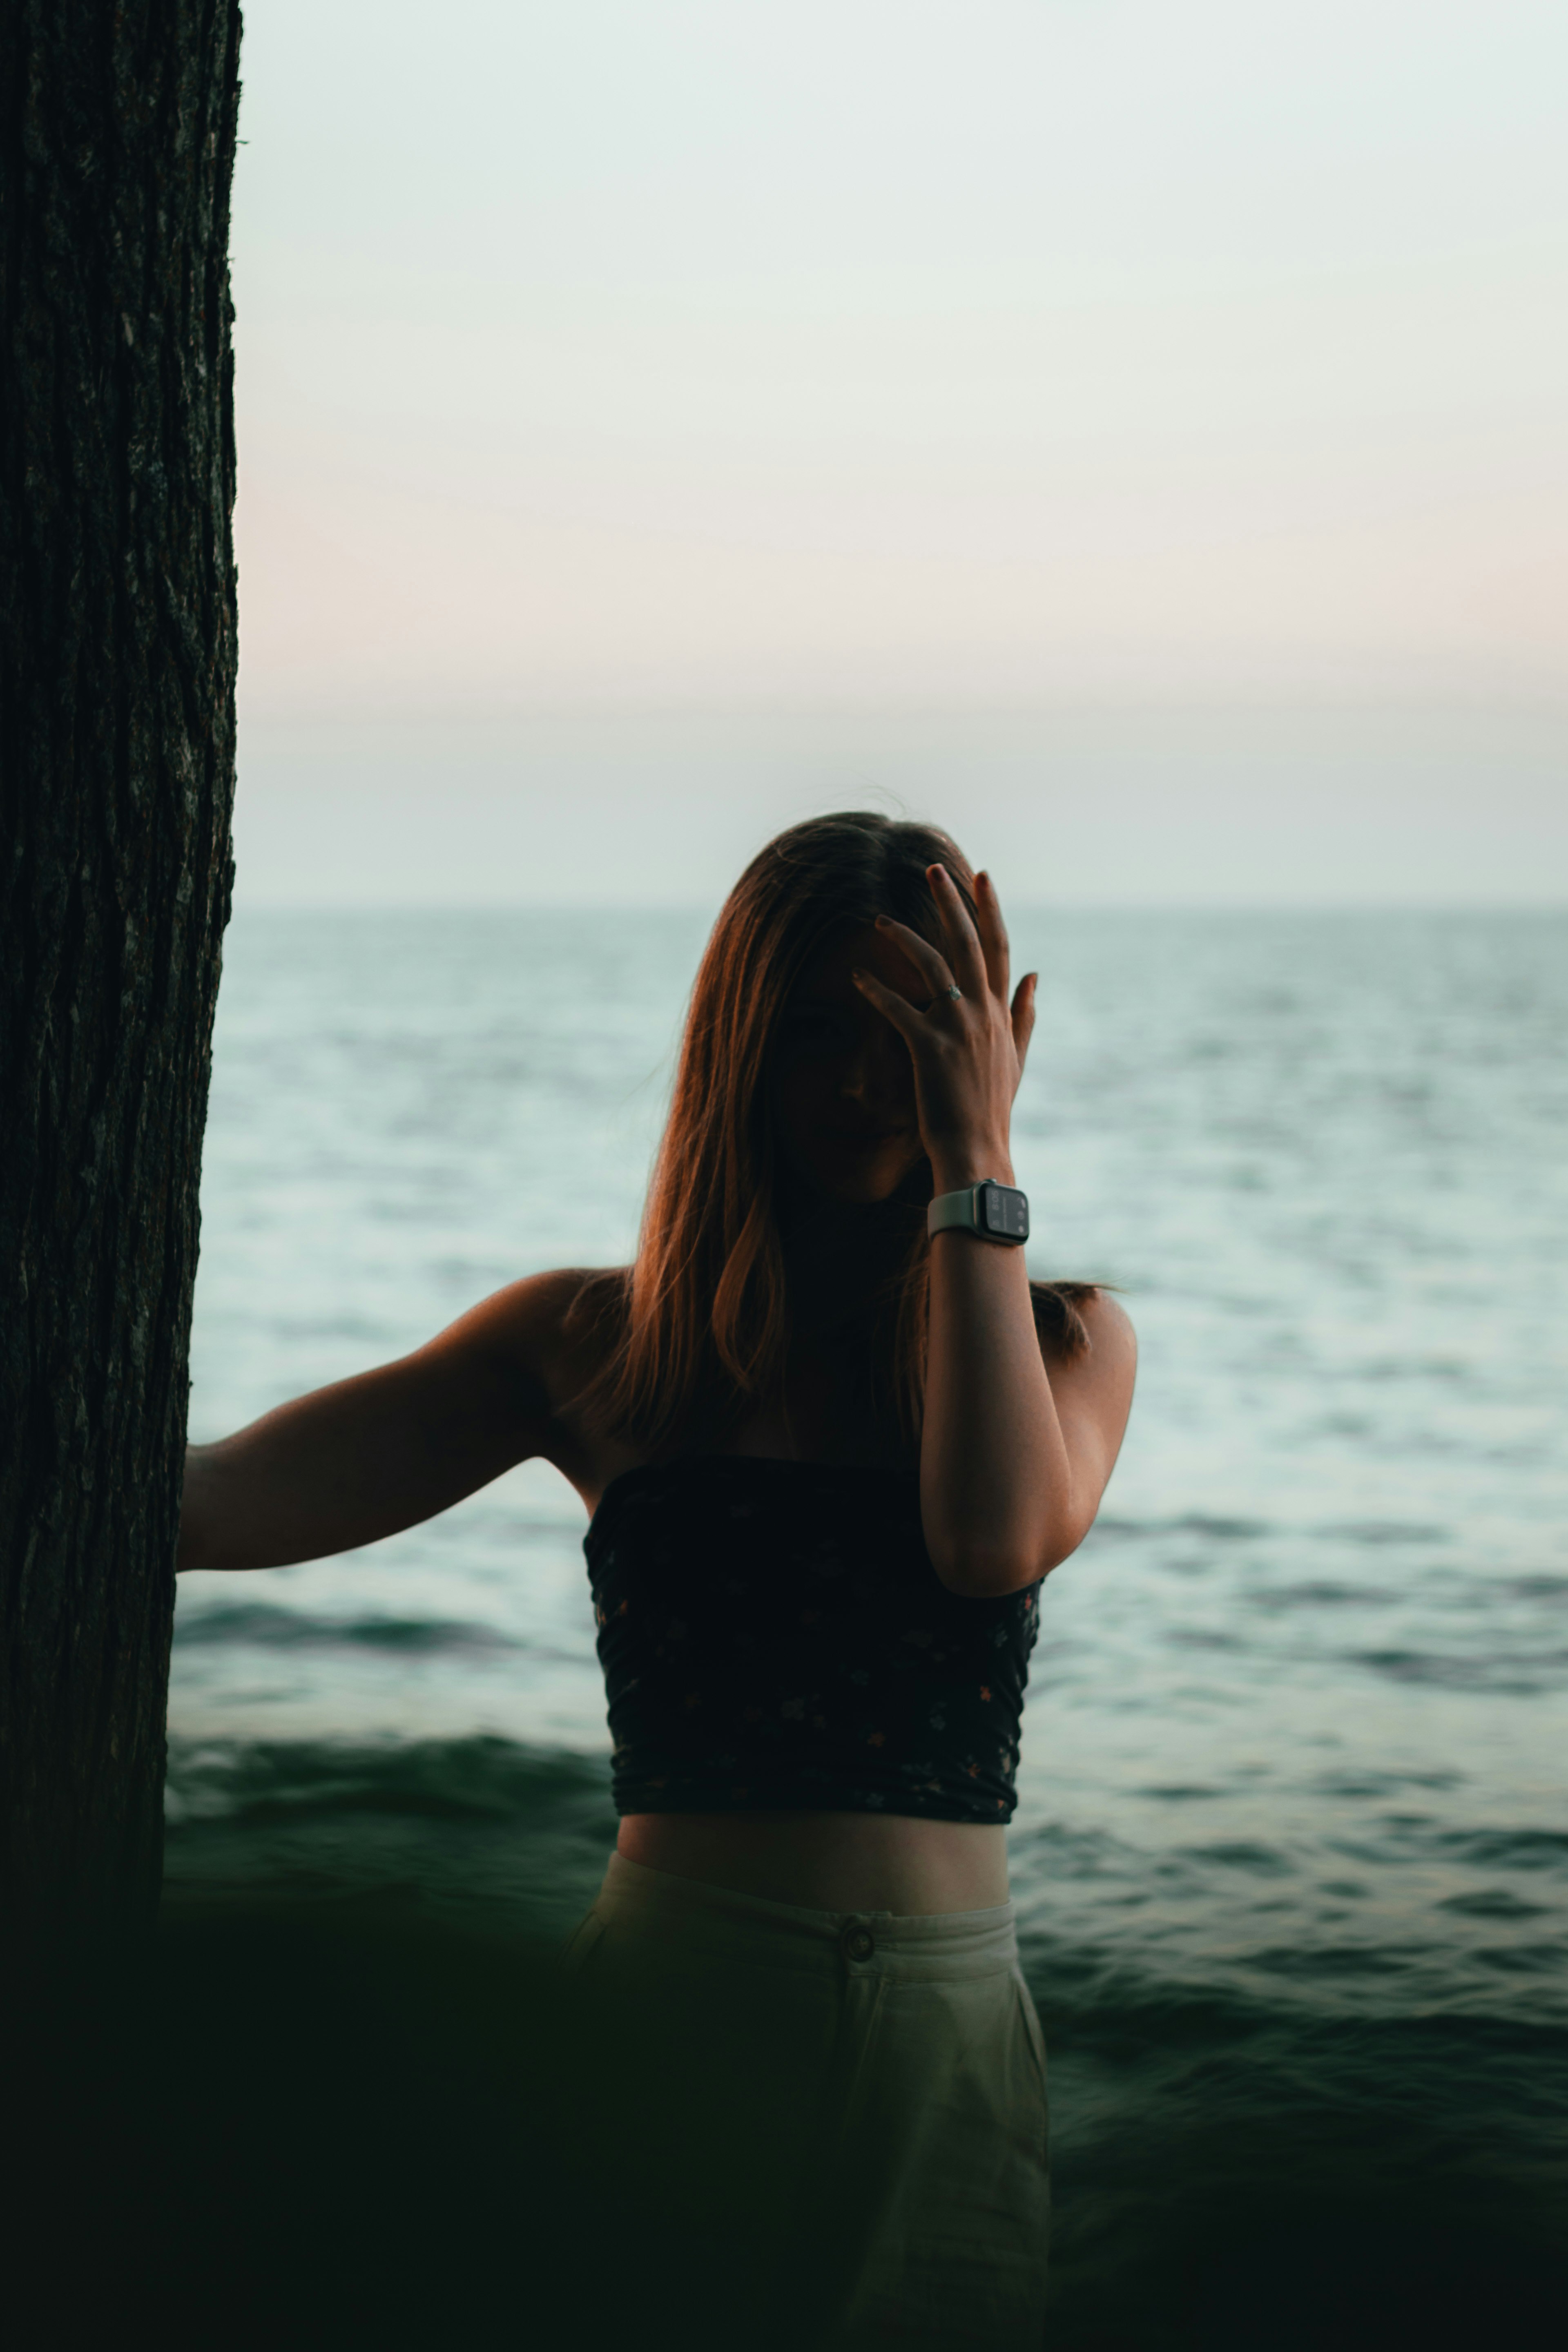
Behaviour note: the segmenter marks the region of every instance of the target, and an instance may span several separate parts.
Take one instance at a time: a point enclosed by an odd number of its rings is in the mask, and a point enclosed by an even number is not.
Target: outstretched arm
[[[1101,1295],[1089,1310],[1089,1352],[1047,1365],[1041,1355],[1023,1252],[956,1229],[938,1233],[931,1244],[929,1335],[921,1465],[921,1506],[927,1546],[940,1577],[954,1591],[986,1596],[1017,1590],[1041,1577],[1076,1549],[1092,1523],[1119,1450],[1131,1403],[1136,1355],[1131,1323],[1112,1299]],[[864,971],[857,984],[903,1035],[912,1056],[920,1124],[938,1195],[989,1178],[1011,1185],[1010,1115],[1034,1020],[1034,975],[1027,976],[1009,1002],[1008,943],[994,890],[985,874],[975,877],[978,929],[946,869],[936,865],[928,875],[946,939],[945,958],[906,926],[881,918],[878,927],[901,948],[931,998],[924,1009]]]
[[[295,1399],[221,1442],[187,1449],[178,1568],[239,1570],[282,1565],[352,1549],[427,1519],[545,1447],[550,1411],[549,1373],[554,1339],[581,1276],[552,1274],[521,1282],[486,1300],[409,1357]]]

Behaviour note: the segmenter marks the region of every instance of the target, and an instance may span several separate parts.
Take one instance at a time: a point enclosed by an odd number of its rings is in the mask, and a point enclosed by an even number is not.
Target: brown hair
[[[802,969],[829,929],[889,915],[942,945],[926,871],[938,862],[946,867],[973,915],[972,870],[949,836],[927,825],[854,811],[807,821],[779,835],[747,866],[719,915],[693,984],[667,1125],[654,1168],[634,1266],[589,1284],[583,1307],[607,1321],[611,1348],[582,1402],[592,1421],[658,1454],[721,1435],[765,1389],[781,1359],[787,1333],[784,1264],[776,1212],[777,1172],[768,1083],[778,1022]],[[925,1162],[889,1205],[894,1263],[877,1299],[892,1360],[892,1392],[905,1438],[917,1438],[923,1393],[929,1248],[923,1214],[931,1180]],[[1043,1341],[1069,1355],[1088,1345],[1079,1308],[1093,1285],[1031,1285]]]

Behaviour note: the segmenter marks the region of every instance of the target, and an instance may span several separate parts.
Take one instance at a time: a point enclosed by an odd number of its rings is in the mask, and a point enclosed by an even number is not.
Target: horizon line
[[[1073,900],[1008,898],[1011,913],[1115,917],[1173,914],[1198,916],[1284,914],[1371,917],[1410,914],[1568,916],[1568,892],[1553,898],[1496,897],[1485,898],[1422,898],[1352,899],[1241,898],[1231,899],[1164,898]],[[230,919],[245,913],[335,916],[404,914],[700,914],[716,908],[713,898],[581,898],[574,896],[521,899],[481,898],[328,899],[248,898],[240,890]]]

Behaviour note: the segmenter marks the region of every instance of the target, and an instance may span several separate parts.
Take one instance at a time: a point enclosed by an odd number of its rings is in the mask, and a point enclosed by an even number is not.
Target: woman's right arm
[[[552,1381],[563,1325],[584,1279],[578,1273],[554,1273],[530,1278],[492,1296],[411,1356],[293,1400],[223,1441],[187,1448],[178,1565],[179,1570],[245,1570],[288,1564],[358,1548],[437,1515],[522,1460],[547,1450]]]

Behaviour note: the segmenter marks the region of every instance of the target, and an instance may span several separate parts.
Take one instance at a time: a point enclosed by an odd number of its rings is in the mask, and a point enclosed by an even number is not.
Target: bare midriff
[[[1000,1906],[1009,1898],[1005,1832],[999,1825],[968,1824],[879,1813],[811,1811],[743,1813],[640,1813],[622,1817],[616,1850],[628,1860],[655,1870],[799,1907],[838,1912],[945,1915]]]

